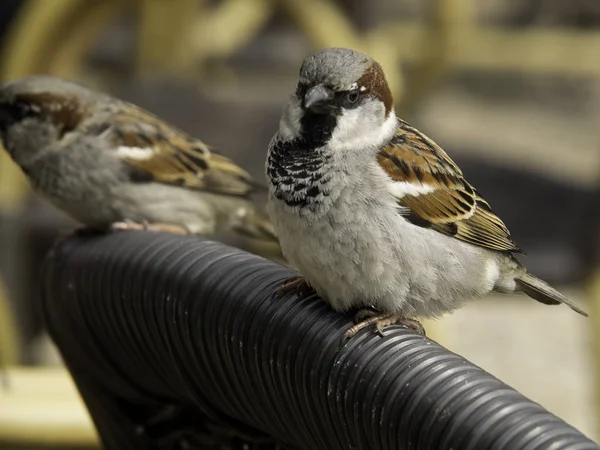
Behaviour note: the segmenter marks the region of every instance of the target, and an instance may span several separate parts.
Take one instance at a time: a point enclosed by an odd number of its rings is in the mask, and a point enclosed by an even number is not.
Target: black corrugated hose
[[[222,244],[192,238],[145,232],[121,232],[108,235],[73,237],[60,244],[47,259],[42,282],[42,308],[45,322],[60,350],[89,409],[106,449],[196,449],[202,448],[277,449],[511,449],[564,449],[579,450],[600,448],[575,429],[481,369],[430,340],[398,326],[387,329],[383,338],[369,328],[343,344],[342,337],[352,318],[333,312],[317,297],[272,299],[273,289],[295,272],[274,263]]]

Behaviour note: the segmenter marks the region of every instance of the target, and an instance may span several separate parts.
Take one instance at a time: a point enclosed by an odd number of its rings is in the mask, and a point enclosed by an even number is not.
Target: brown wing
[[[399,127],[393,139],[378,155],[378,162],[393,181],[391,189],[402,208],[401,212],[410,221],[421,226],[428,227],[466,242],[486,248],[501,251],[520,252],[503,222],[493,212],[490,206],[464,178],[460,169],[441,148],[430,139],[403,121],[399,120]]]
[[[210,151],[205,144],[168,125],[141,109],[133,108],[120,113],[113,114],[101,134],[107,139],[110,139],[123,163],[134,169],[138,177],[146,177],[159,182],[181,186],[191,189],[205,190],[221,194],[238,195],[246,195],[259,186],[249,174],[226,157]]]

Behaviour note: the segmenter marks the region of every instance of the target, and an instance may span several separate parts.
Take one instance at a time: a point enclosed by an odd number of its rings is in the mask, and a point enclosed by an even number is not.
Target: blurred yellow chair
[[[34,448],[40,444],[45,448],[59,446],[63,448],[97,448],[97,437],[89,416],[67,371],[63,368],[42,369],[38,368],[26,368],[16,366],[20,353],[14,318],[3,287],[0,281],[0,448]]]
[[[29,368],[13,366],[7,369],[6,374],[9,386],[0,389],[0,448],[64,448],[93,449],[98,448],[98,438],[88,413],[66,369],[60,368]]]

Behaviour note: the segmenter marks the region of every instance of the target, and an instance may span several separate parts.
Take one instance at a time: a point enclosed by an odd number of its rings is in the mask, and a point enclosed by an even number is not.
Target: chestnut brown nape
[[[388,116],[393,108],[394,103],[391,91],[386,80],[384,72],[380,64],[374,61],[371,66],[358,81],[359,85],[366,87],[366,91],[376,96],[384,103],[386,111],[386,117]]]
[[[61,126],[63,133],[75,129],[84,118],[86,113],[80,102],[73,98],[47,92],[40,93],[28,93],[18,94],[15,98],[16,101],[22,101],[30,104],[34,107],[39,108],[40,112],[51,117],[53,122]]]

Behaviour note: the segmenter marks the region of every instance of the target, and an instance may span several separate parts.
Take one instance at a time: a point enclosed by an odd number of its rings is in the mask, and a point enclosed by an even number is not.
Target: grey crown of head
[[[390,114],[393,108],[393,98],[382,68],[375,60],[364,54],[347,48],[329,48],[315,53],[305,59],[300,71],[300,83],[306,86],[312,86],[321,84],[336,92],[347,91],[358,87],[362,93],[378,98],[385,106],[386,117]]]
[[[342,48],[329,48],[317,52],[306,58],[303,63],[300,72],[300,82],[307,84],[323,84],[335,90],[348,90],[352,84],[358,80],[372,67],[374,60],[365,54],[350,49]]]

